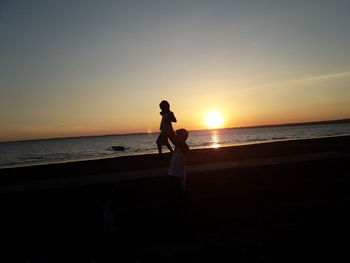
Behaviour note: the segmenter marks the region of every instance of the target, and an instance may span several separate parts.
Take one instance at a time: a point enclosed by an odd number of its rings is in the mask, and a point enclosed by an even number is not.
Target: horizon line
[[[257,128],[277,127],[286,126],[295,126],[310,125],[333,124],[350,123],[350,118],[343,118],[345,119],[327,120],[320,121],[300,122],[287,123],[273,124],[255,125],[251,126],[246,126],[230,127],[210,129],[202,129],[188,130],[191,132],[199,131],[218,130],[234,129]],[[160,132],[158,131],[156,132],[148,132],[126,133],[107,134],[99,135],[88,135],[76,136],[58,137],[42,138],[30,139],[16,140],[0,141],[0,143],[17,142],[35,141],[42,140],[51,140],[64,139],[85,138],[115,136],[131,135],[152,134],[156,134]]]

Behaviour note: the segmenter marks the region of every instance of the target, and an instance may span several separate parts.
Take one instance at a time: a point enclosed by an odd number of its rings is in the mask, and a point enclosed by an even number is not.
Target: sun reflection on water
[[[218,144],[213,143],[211,146],[211,148],[219,148],[221,146]]]
[[[220,138],[218,134],[216,132],[215,130],[211,136],[210,143],[211,148],[219,148],[220,146]]]

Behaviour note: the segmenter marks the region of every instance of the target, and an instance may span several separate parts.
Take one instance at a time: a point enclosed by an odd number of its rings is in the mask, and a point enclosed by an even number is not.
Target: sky
[[[319,0],[299,1],[270,0],[154,1],[88,1],[58,1],[50,0],[34,1],[0,0],[0,141],[123,133],[158,132],[160,122],[159,101],[168,100],[178,121],[173,128],[205,129],[208,112],[215,110],[221,114],[223,127],[235,127],[350,118],[350,0]]]

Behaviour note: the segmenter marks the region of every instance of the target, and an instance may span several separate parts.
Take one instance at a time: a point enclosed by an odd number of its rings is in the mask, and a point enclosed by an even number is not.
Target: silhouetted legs
[[[159,156],[160,158],[162,155],[162,144],[157,144],[157,145]],[[173,153],[173,150],[169,143],[168,142],[165,146],[169,149],[170,153]]]

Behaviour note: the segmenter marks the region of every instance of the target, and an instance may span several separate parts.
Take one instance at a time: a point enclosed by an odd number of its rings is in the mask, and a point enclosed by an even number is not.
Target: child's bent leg
[[[157,146],[159,155],[163,154],[162,153],[162,145],[157,143]]]
[[[166,145],[170,152],[171,152],[172,154],[173,150],[169,143]]]
[[[175,141],[176,137],[174,132],[172,132],[168,134],[168,138],[171,142],[174,146],[175,145]]]

